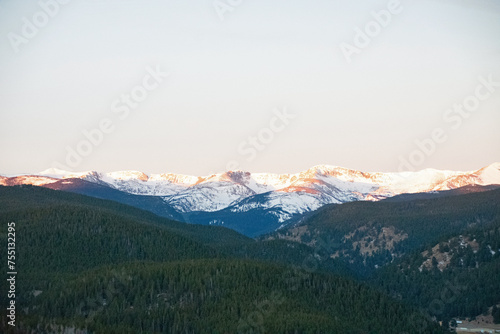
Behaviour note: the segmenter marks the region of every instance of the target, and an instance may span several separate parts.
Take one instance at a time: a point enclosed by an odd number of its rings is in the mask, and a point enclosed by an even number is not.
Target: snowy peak
[[[167,173],[165,174],[152,174],[149,178],[150,181],[165,182],[182,185],[187,186],[194,185],[200,182],[201,182],[202,178],[193,176],[179,174]]]
[[[243,185],[247,185],[250,181],[251,177],[251,173],[242,171],[229,171],[223,174],[227,177],[228,180]]]
[[[499,184],[500,180],[500,163],[494,163],[490,165],[481,169],[473,174],[477,176],[481,183],[478,183],[482,185],[495,184]]]
[[[500,163],[493,163],[493,164],[472,172],[448,172],[448,176],[445,180],[435,186],[434,190],[450,190],[469,185],[479,185],[483,186],[490,185],[496,185],[500,184]]]
[[[52,176],[57,176],[61,177],[66,175],[71,174],[71,172],[55,168],[50,168],[48,169],[43,171],[38,174],[48,176],[54,175]]]
[[[296,182],[302,182],[314,180],[323,180],[331,178],[347,182],[353,182],[377,185],[382,187],[387,186],[412,187],[418,192],[423,185],[425,189],[431,184],[438,186],[446,182],[452,186],[455,179],[458,186],[471,181],[481,185],[494,184],[500,184],[500,163],[494,163],[476,171],[468,172],[462,172],[427,169],[415,172],[384,173],[380,172],[364,172],[337,166],[325,165],[318,165],[300,173],[292,174],[254,173],[239,170],[205,176],[194,176],[170,173],[148,175],[139,171],[119,171],[102,174],[95,171],[77,172],[72,172],[51,168],[37,174],[39,176],[45,176],[58,179],[67,178],[98,179],[106,179],[118,181],[162,182],[181,185],[188,187],[203,184],[225,182],[234,183],[246,186],[259,186],[271,190],[278,190],[288,188]]]
[[[339,178],[348,179],[352,180],[358,178],[365,178],[369,177],[369,173],[364,173],[359,171],[341,167],[337,166],[323,165],[318,165],[311,168],[305,172],[309,175],[314,175],[331,176]]]
[[[21,176],[9,177],[0,176],[0,185],[6,186],[25,185],[27,184],[37,186],[42,186],[53,183],[57,182],[58,180],[57,178],[47,177],[48,176],[26,175],[19,175]]]
[[[117,180],[134,180],[147,181],[149,178],[149,176],[142,172],[138,171],[119,171],[117,172],[111,172],[106,174],[107,177]]]
[[[95,171],[78,172],[74,172],[66,171],[59,169],[55,168],[51,168],[38,173],[38,175],[50,177],[58,179],[69,178],[82,178],[82,179],[88,176],[95,176],[99,174]]]

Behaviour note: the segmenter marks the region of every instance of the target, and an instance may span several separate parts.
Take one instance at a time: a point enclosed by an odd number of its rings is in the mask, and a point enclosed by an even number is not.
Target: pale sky
[[[0,174],[36,172],[55,166],[74,171],[140,170],[149,173],[176,173],[204,175],[235,168],[256,172],[294,173],[322,163],[367,171],[398,171],[404,158],[416,169],[430,168],[460,170],[474,170],[500,160],[500,0],[402,0],[397,7],[391,1],[273,0],[176,0],[43,0],[38,2],[0,0]],[[82,132],[97,129],[102,122],[108,122],[107,131],[92,144]],[[120,99],[134,91],[147,93],[129,107]],[[370,31],[367,45],[356,44],[357,28]],[[148,73],[157,69],[170,74],[156,82]],[[348,62],[342,50],[348,44],[357,49]],[[371,12],[390,14],[385,22],[378,23]],[[275,118],[276,109],[294,116],[285,121]],[[462,103],[469,103],[469,111],[446,111]],[[431,138],[438,128],[439,142]],[[73,150],[79,157],[68,157]],[[416,141],[427,144],[418,148]]]

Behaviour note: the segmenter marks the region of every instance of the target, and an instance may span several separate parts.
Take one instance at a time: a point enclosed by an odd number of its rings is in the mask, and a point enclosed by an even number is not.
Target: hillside
[[[360,274],[369,275],[377,269],[402,256],[423,247],[438,242],[443,236],[456,235],[470,227],[488,227],[500,218],[500,189],[489,191],[429,199],[420,199],[408,201],[398,201],[386,200],[378,202],[357,202],[326,206],[294,226],[279,231],[264,238],[297,241],[312,247],[320,240],[329,244],[328,255],[341,260]]]
[[[488,314],[490,308],[500,303],[500,219],[497,218],[494,222],[485,226],[477,225],[469,228],[457,234],[444,237],[434,244],[405,256],[377,272],[373,280],[374,284],[381,287],[383,291],[420,308],[428,310],[433,315],[442,320],[448,321],[452,318],[473,318],[482,314]]]
[[[391,199],[376,203],[360,202],[335,205],[322,209],[297,225],[266,237],[267,240],[290,240],[313,246],[320,242],[330,246],[322,248],[326,255],[342,262],[360,278],[396,298],[421,309],[434,317],[447,323],[453,318],[472,318],[490,312],[492,307],[500,303],[500,220],[500,189],[447,197],[437,196],[431,199],[421,199],[411,200],[408,195],[398,200]]]
[[[227,243],[251,241],[253,240],[229,229],[218,227],[208,228],[204,226],[186,224],[166,218],[160,217],[150,212],[127,205],[121,204],[111,200],[103,200],[92,197],[75,194],[68,192],[51,190],[40,187],[28,186],[6,187],[0,185],[0,200],[2,203],[0,210],[3,214],[24,215],[30,209],[46,208],[52,206],[61,206],[82,207],[88,209],[104,210],[109,213],[120,215],[132,220],[146,224],[160,225],[169,230],[186,236],[191,237],[208,244],[215,242],[220,245]]]
[[[164,263],[133,263],[123,266],[112,266],[86,272],[76,278],[57,284],[37,297],[32,297],[28,302],[35,314],[27,317],[27,323],[38,324],[41,316],[50,323],[87,329],[91,333],[136,333],[141,331],[151,333],[360,333],[369,331],[373,333],[387,333],[416,332],[424,318],[401,304],[366,286],[339,277],[295,271],[283,267],[250,261],[218,260],[196,260],[191,261]],[[429,322],[425,326],[426,331],[439,333],[438,326]]]

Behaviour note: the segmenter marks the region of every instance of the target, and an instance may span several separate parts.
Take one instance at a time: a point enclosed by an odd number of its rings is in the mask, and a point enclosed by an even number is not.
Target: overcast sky
[[[297,172],[319,164],[337,165],[365,171],[397,171],[403,164],[415,169],[431,168],[459,170],[473,170],[500,160],[500,6],[496,0],[402,0],[398,6],[394,1],[272,0],[176,0],[44,0],[37,2],[10,0],[0,0],[0,174],[36,172],[52,167],[81,171],[140,170],[149,173],[169,172],[204,175],[229,169],[240,169],[256,172]],[[453,107],[464,103],[469,106],[459,112]],[[369,35],[358,37],[360,31],[368,31]],[[86,138],[85,131],[95,137]]]

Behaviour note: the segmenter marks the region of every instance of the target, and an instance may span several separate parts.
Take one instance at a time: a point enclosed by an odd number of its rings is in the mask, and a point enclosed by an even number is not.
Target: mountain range
[[[410,194],[431,195],[438,192],[460,189],[469,189],[475,186],[491,186],[500,185],[500,163],[494,163],[478,170],[465,172],[428,169],[415,172],[384,173],[380,172],[364,172],[336,166],[319,165],[302,172],[293,174],[252,173],[243,171],[231,171],[201,177],[170,173],[149,175],[138,171],[124,171],[104,173],[95,171],[79,172],[69,172],[52,168],[36,174],[0,175],[0,185],[6,186],[27,184],[74,192],[100,198],[109,199],[151,211],[162,216],[186,222],[207,225],[221,225],[253,237],[274,231],[299,220],[308,214],[328,204],[338,204],[356,201],[378,201],[400,195]]]

